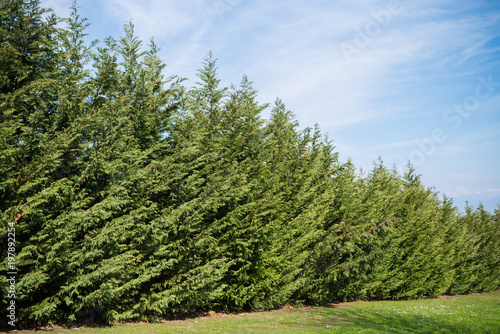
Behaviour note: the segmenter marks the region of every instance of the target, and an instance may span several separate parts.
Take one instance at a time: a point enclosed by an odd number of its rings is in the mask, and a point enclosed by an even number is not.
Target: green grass
[[[137,333],[288,333],[415,333],[500,333],[500,291],[477,295],[445,297],[429,300],[358,302],[320,307],[308,307],[273,311],[210,316],[186,320],[152,324],[142,323],[126,324],[107,327],[59,329],[42,332],[49,333],[122,334]],[[18,331],[18,333],[33,333],[33,331]]]

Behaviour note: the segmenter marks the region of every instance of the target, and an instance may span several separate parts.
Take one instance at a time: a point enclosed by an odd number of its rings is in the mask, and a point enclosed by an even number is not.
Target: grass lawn
[[[153,324],[143,323],[126,324],[107,327],[97,327],[93,328],[83,327],[67,329],[57,328],[39,331],[50,334],[54,333],[117,334],[142,333],[300,333],[468,333],[500,333],[500,291],[490,293],[473,295],[444,297],[430,300],[398,301],[354,302],[320,307],[286,308],[274,311],[233,314],[218,314],[181,321],[173,321]],[[34,332],[33,331],[14,331],[25,334]]]

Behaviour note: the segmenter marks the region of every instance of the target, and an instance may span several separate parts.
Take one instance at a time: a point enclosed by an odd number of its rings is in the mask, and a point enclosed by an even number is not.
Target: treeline
[[[435,190],[424,187],[412,167],[404,176],[378,162],[366,176],[358,174],[351,162],[340,162],[332,144],[317,128],[300,130],[294,116],[279,99],[274,105],[260,104],[251,82],[245,76],[237,87],[220,87],[214,58],[209,53],[198,73],[199,83],[187,88],[179,77],[163,77],[165,66],[152,39],[146,52],[130,24],[125,25],[124,36],[117,40],[110,37],[101,43],[85,44],[86,21],[80,18],[75,4],[66,29],[56,28],[59,19],[40,7],[38,0],[4,0],[0,6],[0,229],[2,273],[8,271],[7,230],[15,224],[17,277],[15,299],[17,322],[25,324],[80,321],[90,318],[108,322],[127,319],[157,319],[173,313],[208,310],[270,309],[288,303],[323,303],[359,299],[406,299],[494,290],[500,288],[500,208],[491,215],[481,206],[461,214],[447,197],[440,198]],[[5,275],[0,276],[1,317],[6,320],[9,284]],[[260,118],[264,109],[273,108],[269,120]]]

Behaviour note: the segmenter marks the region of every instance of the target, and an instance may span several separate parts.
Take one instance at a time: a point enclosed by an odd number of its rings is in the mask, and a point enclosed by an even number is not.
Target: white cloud
[[[349,27],[349,21],[361,22],[371,20],[370,11],[348,10],[331,5],[312,12],[305,8],[298,8],[301,14],[284,24],[275,23],[266,29],[265,37],[259,39],[258,44],[249,40],[253,53],[259,55],[250,67],[257,77],[256,82],[264,86],[266,100],[272,100],[278,95],[297,112],[302,112],[308,116],[299,115],[300,120],[309,123],[319,122],[325,127],[330,128],[365,122],[387,116],[387,108],[373,107],[373,101],[385,97],[393,99],[403,90],[418,89],[418,85],[436,75],[435,71],[447,71],[479,53],[479,49],[490,36],[474,30],[485,25],[479,18],[448,20],[441,22],[421,20],[410,26],[404,24],[405,20],[413,15],[411,10],[394,19],[372,42],[355,57],[351,64],[347,64],[340,51],[339,44],[354,37],[358,22]],[[451,73],[440,73],[443,78]],[[392,111],[401,111],[400,106]],[[455,56],[461,52],[467,55]],[[471,71],[467,68],[461,71]],[[364,20],[359,18],[366,15]]]
[[[480,195],[485,196],[491,197],[492,196],[497,196],[500,192],[500,188],[479,188],[471,186],[458,186],[451,190],[447,191],[447,194],[452,197],[480,196]]]
[[[482,181],[491,181],[496,180],[490,176],[483,174],[478,174],[458,173],[451,173],[450,176],[451,179],[459,181],[477,182]],[[496,181],[500,181],[500,178],[497,178]]]
[[[53,10],[55,14],[61,17],[67,17],[69,16],[71,12],[70,8],[72,4],[72,0],[41,0],[41,4],[43,8],[49,8]]]

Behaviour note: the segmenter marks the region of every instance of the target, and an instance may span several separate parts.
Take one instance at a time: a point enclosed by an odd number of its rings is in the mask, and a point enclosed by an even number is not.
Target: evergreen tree
[[[30,213],[29,204],[31,196],[40,188],[38,175],[47,173],[40,170],[38,163],[43,157],[43,146],[50,136],[51,124],[51,115],[54,109],[54,94],[53,87],[56,65],[55,55],[57,54],[56,27],[57,19],[41,8],[38,1],[7,0],[0,3],[0,204],[1,224],[0,229],[1,239],[7,241],[7,225],[15,220],[16,236],[16,253],[22,247],[30,231],[37,228],[39,221],[26,218]],[[8,302],[6,294],[2,294],[1,304],[3,317]],[[0,279],[0,289],[6,292],[7,282],[3,275]],[[7,269],[7,254],[1,252],[2,267]],[[22,286],[16,294],[16,303],[23,298]],[[19,272],[23,272],[23,264],[17,260],[16,267]]]
[[[266,202],[271,198],[276,200],[270,203],[267,211],[275,213],[272,218],[276,225],[275,236],[272,248],[275,254],[273,266],[274,274],[277,284],[273,286],[266,307],[274,307],[285,303],[293,298],[299,300],[303,297],[301,291],[308,281],[307,276],[303,274],[304,266],[308,266],[308,254],[321,236],[321,225],[329,205],[328,191],[332,175],[336,175],[334,169],[338,168],[337,156],[333,153],[331,143],[323,142],[318,128],[311,134],[312,129],[306,129],[300,132],[296,130],[298,125],[293,114],[287,110],[281,101],[277,100],[267,127],[270,158],[264,175],[267,180],[267,187]]]
[[[393,251],[393,261],[387,282],[387,286],[390,290],[389,295],[394,299],[405,299],[437,296],[447,288],[443,283],[449,281],[449,275],[441,275],[441,269],[446,265],[448,258],[443,251],[446,241],[446,236],[451,227],[446,221],[441,219],[440,202],[436,199],[437,195],[432,188],[426,189],[421,183],[419,175],[415,175],[414,169],[410,167],[409,172],[405,174],[401,201],[402,205],[398,214],[401,218],[397,233],[394,238]]]
[[[35,166],[31,165],[40,153],[41,142],[45,139],[50,128],[50,115],[53,108],[53,92],[51,88],[53,81],[56,62],[54,58],[57,46],[55,39],[55,25],[57,21],[54,16],[50,16],[43,20],[44,15],[48,12],[39,7],[39,1],[19,1],[9,0],[1,3],[0,8],[0,112],[0,150],[1,154],[0,159],[0,208],[3,214],[13,214],[12,210],[17,213],[20,197],[17,193],[23,185],[26,185]],[[7,218],[3,216],[2,220]]]
[[[461,232],[460,237],[460,243],[456,251],[458,255],[458,261],[454,264],[455,277],[449,289],[448,293],[455,294],[462,294],[495,290],[500,286],[500,281],[498,277],[499,271],[499,263],[498,252],[500,244],[498,214],[500,210],[496,209],[493,215],[488,213],[481,204],[476,210],[472,206],[467,205],[465,214],[458,219],[457,229]]]

